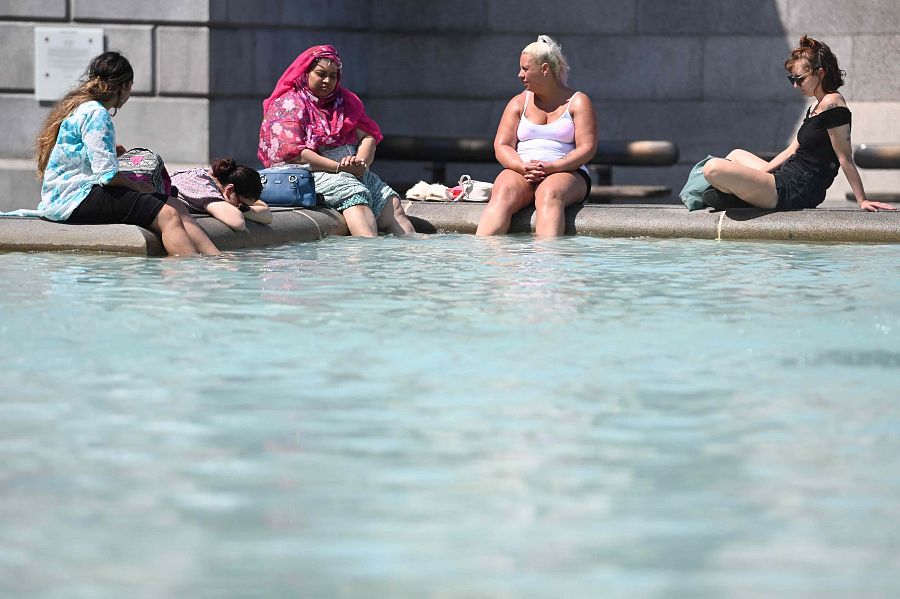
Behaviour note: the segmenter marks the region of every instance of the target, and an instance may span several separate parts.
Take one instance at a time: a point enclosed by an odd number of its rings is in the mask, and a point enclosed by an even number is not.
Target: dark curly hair
[[[793,49],[784,64],[785,69],[790,72],[794,64],[801,60],[806,62],[812,72],[820,68],[825,70],[821,80],[823,88],[826,92],[836,92],[844,83],[845,71],[840,69],[836,57],[827,44],[808,37],[804,34],[800,39],[798,47]]]
[[[262,192],[262,185],[259,173],[253,168],[237,164],[233,158],[227,157],[212,162],[211,169],[215,177],[223,187],[229,184],[233,185],[236,193],[242,197],[257,200]]]

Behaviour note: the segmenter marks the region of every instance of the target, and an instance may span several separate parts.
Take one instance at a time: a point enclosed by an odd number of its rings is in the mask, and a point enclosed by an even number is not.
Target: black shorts
[[[824,182],[819,178],[796,163],[791,156],[783,165],[773,172],[778,199],[776,209],[781,210],[792,210],[818,207],[824,199],[827,188],[831,182]]]
[[[586,190],[582,202],[586,201],[588,198],[591,190],[592,182],[590,175],[583,169],[579,168],[572,172],[579,175],[583,177],[586,183]]]
[[[132,224],[149,229],[167,200],[165,194],[159,193],[142,193],[123,187],[94,185],[88,195],[76,208],[65,222],[73,224]]]

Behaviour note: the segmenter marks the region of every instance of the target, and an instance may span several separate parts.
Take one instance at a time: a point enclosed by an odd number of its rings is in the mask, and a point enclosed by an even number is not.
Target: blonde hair
[[[547,35],[539,35],[536,41],[529,44],[523,49],[522,54],[528,54],[539,64],[547,63],[557,80],[562,85],[566,85],[569,68],[568,64],[559,44]]]
[[[35,157],[37,164],[37,178],[42,178],[52,151],[56,143],[62,121],[84,102],[95,100],[102,103],[110,101],[119,94],[123,85],[133,80],[133,70],[127,59],[118,52],[110,51],[95,57],[89,65],[82,82],[68,93],[54,105],[44,122],[35,140]]]

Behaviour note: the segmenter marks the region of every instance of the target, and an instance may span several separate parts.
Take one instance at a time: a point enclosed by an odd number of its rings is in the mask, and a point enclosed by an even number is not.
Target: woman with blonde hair
[[[793,143],[769,162],[745,150],[735,149],[725,159],[712,158],[703,167],[704,176],[713,187],[703,194],[704,204],[719,209],[750,205],[761,208],[782,210],[814,208],[821,204],[840,167],[849,183],[859,207],[867,211],[894,210],[893,205],[868,200],[860,177],[852,158],[851,129],[851,114],[842,95],[836,91],[844,84],[844,72],[839,68],[836,56],[826,44],[804,35],[784,63],[788,81],[804,96],[816,99],[816,103],[808,108],[802,124]]]
[[[83,81],[53,106],[36,139],[37,175],[42,178],[41,201],[36,210],[19,210],[8,214],[15,216],[36,216],[55,221],[77,224],[106,224],[121,223],[138,225],[160,234],[166,251],[173,255],[219,254],[218,249],[177,200],[156,192],[149,184],[132,180],[119,172],[114,127],[111,117],[129,100],[133,83],[133,70],[127,59],[118,52],[110,51],[91,59]]]
[[[510,100],[500,120],[494,143],[496,158],[504,169],[495,180],[490,201],[481,216],[477,231],[478,235],[506,234],[514,213],[534,202],[536,211],[536,234],[546,236],[559,236],[565,232],[565,211],[567,207],[585,200],[590,190],[591,180],[585,165],[595,155],[597,142],[597,124],[593,107],[588,95],[567,86],[568,65],[559,45],[547,36],[541,34],[536,41],[526,46],[521,53],[519,75],[525,90]]]

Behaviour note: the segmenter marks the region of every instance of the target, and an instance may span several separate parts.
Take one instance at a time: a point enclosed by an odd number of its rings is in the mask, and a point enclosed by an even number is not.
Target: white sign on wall
[[[35,27],[35,96],[37,100],[56,101],[78,83],[92,58],[104,51],[104,37],[102,28]]]

